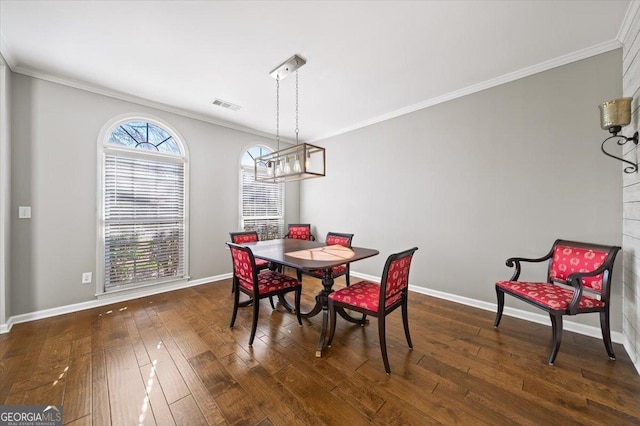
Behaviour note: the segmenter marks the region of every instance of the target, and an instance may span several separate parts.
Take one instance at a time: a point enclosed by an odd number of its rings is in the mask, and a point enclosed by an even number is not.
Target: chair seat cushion
[[[380,287],[378,283],[367,281],[362,281],[341,289],[334,292],[329,295],[329,298],[337,302],[355,307],[363,308],[376,313],[379,309]],[[402,294],[397,292],[396,294],[385,301],[386,308],[401,298]]]
[[[335,277],[345,274],[347,271],[347,266],[345,265],[338,265],[340,266],[333,267],[332,270],[332,276]],[[319,278],[323,278],[324,276],[324,271],[322,270],[313,270],[309,272],[312,275]]]
[[[258,274],[258,284],[259,294],[261,295],[285,289],[300,286],[300,283],[297,279],[275,271],[265,271]],[[253,286],[250,282],[240,279],[239,284],[243,287],[253,292]]]
[[[509,293],[516,294],[536,303],[559,311],[566,310],[574,294],[573,290],[568,289],[548,283],[509,281],[500,281],[495,284]],[[578,305],[578,309],[585,309],[605,306],[604,302],[593,297],[591,297],[583,293]]]

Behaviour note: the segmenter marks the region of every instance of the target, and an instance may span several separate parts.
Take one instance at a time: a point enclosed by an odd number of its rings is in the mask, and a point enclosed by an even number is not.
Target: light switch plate
[[[86,272],[82,274],[82,283],[85,284],[90,284],[92,281],[92,272]]]
[[[31,218],[31,207],[29,206],[19,206],[18,217],[19,218]]]

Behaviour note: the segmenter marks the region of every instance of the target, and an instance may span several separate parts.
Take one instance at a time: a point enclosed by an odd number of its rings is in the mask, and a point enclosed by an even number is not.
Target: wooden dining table
[[[329,326],[328,296],[333,290],[334,280],[332,274],[332,268],[341,265],[368,258],[379,254],[379,250],[358,247],[328,246],[324,243],[314,241],[291,239],[278,239],[242,244],[251,248],[254,256],[274,263],[305,271],[318,270],[323,271],[322,288],[315,298],[315,305],[309,312],[301,312],[302,318],[309,318],[322,313],[322,321],[321,332],[316,350],[316,357],[321,357],[323,351],[326,347],[326,339]],[[355,323],[363,324],[368,321],[362,318],[355,318],[340,308],[337,312],[346,320]],[[284,297],[280,297],[280,303],[288,309],[292,311],[292,306]]]

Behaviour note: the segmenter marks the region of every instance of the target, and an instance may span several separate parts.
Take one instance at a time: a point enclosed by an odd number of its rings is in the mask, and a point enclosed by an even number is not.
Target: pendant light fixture
[[[299,96],[298,71],[307,61],[298,55],[294,55],[270,72],[271,76],[276,79],[276,133],[277,151],[255,158],[254,163],[254,175],[256,181],[271,183],[279,183],[321,177],[325,176],[325,149],[308,143],[299,143]],[[295,130],[296,144],[286,148],[280,149],[280,134],[279,130],[280,108],[280,80],[295,72],[296,79],[296,126]]]

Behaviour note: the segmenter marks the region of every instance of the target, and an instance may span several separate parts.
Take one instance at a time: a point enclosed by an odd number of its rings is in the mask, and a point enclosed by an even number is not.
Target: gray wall
[[[16,73],[13,80],[12,181],[11,211],[17,211],[17,206],[32,206],[32,220],[12,218],[11,252],[11,314],[16,315],[95,299],[95,285],[81,285],[81,272],[93,271],[95,277],[97,223],[96,219],[97,163],[98,134],[105,123],[117,116],[129,113],[146,113],[163,120],[178,131],[188,146],[190,154],[190,273],[192,280],[230,273],[230,258],[225,246],[229,231],[238,229],[239,164],[243,150],[255,142],[273,146],[273,141],[254,135],[108,97],[21,75]],[[299,210],[299,184],[291,184],[287,192],[287,220],[297,223]]]
[[[623,332],[628,342],[627,351],[640,372],[640,173],[623,174],[623,233],[624,283]],[[623,58],[623,91],[625,97],[633,97],[632,108],[632,123],[620,133],[629,136],[640,129],[640,8],[637,8],[629,31],[624,39]],[[638,157],[637,148],[626,146],[626,159],[636,162]]]
[[[619,49],[318,142],[327,151],[327,178],[303,182],[301,193],[301,221],[313,223],[322,237],[329,231],[354,232],[353,245],[380,249],[381,255],[351,266],[357,272],[380,277],[385,259],[390,253],[415,246],[419,247],[412,267],[411,284],[480,301],[495,303],[494,282],[510,277],[512,271],[503,264],[509,256],[537,257],[546,254],[556,238],[561,238],[619,245],[621,241],[621,220],[622,212],[620,163],[601,155],[599,146],[606,135],[599,127],[598,104],[621,95],[622,53]],[[617,262],[612,309],[612,330],[622,330],[622,309],[621,262]],[[540,267],[525,270],[522,279],[542,279],[546,271]],[[598,315],[580,315],[575,321],[598,326]],[[507,306],[541,312],[510,297]]]

